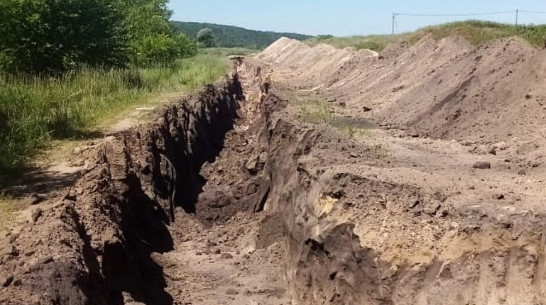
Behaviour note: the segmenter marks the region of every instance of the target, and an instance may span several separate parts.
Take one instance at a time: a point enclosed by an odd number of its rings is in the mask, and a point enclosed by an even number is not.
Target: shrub
[[[125,54],[125,38],[122,27],[122,17],[116,9],[106,0],[1,0],[0,5],[0,68],[11,73],[52,74],[61,73],[80,65],[95,66],[123,66],[127,60]]]
[[[187,36],[183,34],[177,34],[175,37],[176,49],[178,53],[178,57],[181,58],[186,58],[194,56],[198,53],[198,49],[196,41],[195,41],[191,39]]]
[[[204,28],[199,31],[197,35],[197,41],[200,47],[209,48],[214,46],[215,45],[214,41],[214,37],[211,29],[207,28]]]

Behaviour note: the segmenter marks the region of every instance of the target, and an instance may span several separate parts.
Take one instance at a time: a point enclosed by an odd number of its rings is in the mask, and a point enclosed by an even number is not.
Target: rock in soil
[[[233,257],[231,254],[227,253],[222,253],[220,256],[221,259],[232,259]]]
[[[486,161],[477,161],[479,162],[475,162],[473,166],[474,169],[491,169],[491,163]]]

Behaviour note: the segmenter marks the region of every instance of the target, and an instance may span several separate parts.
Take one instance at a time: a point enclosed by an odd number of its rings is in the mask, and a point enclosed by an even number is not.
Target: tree
[[[125,14],[125,25],[129,34],[129,57],[132,63],[139,66],[160,63],[169,63],[180,57],[188,57],[196,54],[196,46],[190,39],[185,36],[180,36],[175,33],[169,21],[171,16],[171,12],[167,7],[168,0],[130,0],[120,2],[122,9]]]
[[[125,1],[119,0],[120,7],[125,17],[124,25],[128,33],[128,55],[132,63],[136,65],[148,65],[159,62],[165,62],[171,60],[176,54],[172,32],[169,25],[168,20],[171,14],[166,5],[168,0],[131,0]]]
[[[126,38],[122,25],[123,19],[121,14],[106,0],[1,0],[0,5],[0,68],[5,71],[15,73],[50,74],[58,74],[81,65],[98,66],[122,66],[127,62],[126,51]]]
[[[215,46],[214,37],[211,29],[207,28],[202,28],[197,34],[197,41],[199,45],[199,46],[207,48]]]
[[[59,74],[82,66],[101,67],[123,67],[130,63],[139,66],[158,64],[167,64],[179,57],[188,57],[196,54],[197,48],[194,42],[185,36],[176,35],[169,21],[171,14],[167,7],[167,0],[0,0],[0,70],[13,73],[46,74]]]
[[[198,51],[197,43],[186,35],[184,34],[178,34],[175,36],[176,48],[178,50],[178,54],[177,54],[179,58],[186,58],[191,57],[196,55]]]

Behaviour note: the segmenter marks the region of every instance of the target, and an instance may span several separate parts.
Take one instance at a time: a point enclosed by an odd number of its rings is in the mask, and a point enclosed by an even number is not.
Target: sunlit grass
[[[1,195],[0,196],[0,233],[1,233],[9,229],[14,220],[15,216],[15,212],[14,201],[9,197],[5,197]]]
[[[169,66],[161,66],[145,68],[132,68],[120,70],[106,70],[84,69],[61,78],[14,77],[0,74],[0,175],[20,169],[39,148],[45,146],[53,139],[73,139],[84,138],[94,133],[97,125],[130,107],[161,93],[193,89],[219,79],[227,71],[227,59],[221,56],[206,54],[202,54],[192,58],[180,60]]]
[[[260,52],[260,50],[243,48],[206,48],[208,49],[203,49],[200,51],[204,54],[218,56],[223,56],[242,55],[244,56],[249,55],[256,54]]]
[[[405,35],[371,35],[367,36],[359,36],[339,37],[313,38],[304,42],[312,46],[322,43],[328,44],[333,46],[337,48],[343,48],[350,47],[354,48],[358,50],[363,49],[369,49],[378,52],[382,51],[388,44],[396,42],[402,39]]]
[[[323,123],[326,124],[330,124],[333,122],[334,118],[331,107],[325,101],[319,100],[309,100],[304,102],[299,105],[298,118],[305,122],[315,124],[319,124]]]

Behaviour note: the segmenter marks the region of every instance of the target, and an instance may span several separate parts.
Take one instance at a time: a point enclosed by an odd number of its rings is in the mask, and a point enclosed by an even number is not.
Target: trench
[[[143,158],[140,164],[134,160],[127,162],[127,167],[139,167],[137,173],[121,177],[122,182],[127,185],[124,208],[121,212],[121,230],[124,238],[121,242],[110,244],[104,247],[101,269],[109,296],[100,301],[123,304],[127,299],[122,293],[128,293],[133,300],[147,304],[173,304],[177,301],[164,290],[167,284],[164,278],[163,267],[149,257],[154,253],[165,253],[174,250],[173,239],[166,225],[172,224],[175,220],[175,211],[180,208],[189,214],[196,214],[196,205],[198,197],[207,181],[200,173],[202,165],[207,162],[213,162],[223,148],[225,136],[232,129],[239,116],[240,104],[244,99],[238,76],[234,75],[222,84],[206,86],[200,93],[166,109],[162,112],[158,123],[142,132],[137,132],[137,143],[131,143],[133,135],[125,135],[125,141],[128,153],[127,159]]]
[[[60,218],[69,237],[59,240],[54,237],[37,246],[65,250],[63,260],[43,262],[31,272],[27,270],[18,275],[24,290],[8,284],[5,288],[12,293],[6,304],[19,304],[33,295],[46,295],[41,304],[141,304],[152,305],[193,304],[182,291],[174,296],[167,287],[175,280],[166,276],[166,268],[183,268],[154,259],[155,254],[167,254],[177,250],[177,236],[173,236],[179,215],[189,215],[206,228],[245,226],[234,220],[243,213],[249,217],[264,217],[265,221],[259,222],[258,235],[270,236],[255,242],[263,250],[279,243],[284,249],[278,268],[287,297],[292,304],[454,304],[517,304],[546,304],[546,241],[542,235],[544,219],[530,215],[514,217],[508,225],[485,215],[455,213],[439,196],[408,185],[400,185],[347,172],[331,172],[323,165],[360,158],[372,158],[375,154],[368,146],[343,138],[335,128],[316,126],[292,120],[283,112],[288,102],[261,73],[261,66],[238,59],[235,70],[224,82],[206,87],[200,92],[164,109],[153,124],[120,134],[98,148],[96,164],[61,201],[57,209],[41,221]],[[409,223],[421,230],[435,230],[437,241],[445,237],[440,229],[456,222],[464,225],[451,247],[474,247],[482,236],[497,241],[499,245],[448,259],[441,259],[444,249],[439,246],[435,255],[414,264],[396,263],[384,254],[392,249],[375,244],[380,237],[366,240],[368,232],[410,235]],[[242,299],[223,295],[222,304],[243,304]],[[180,235],[190,237],[196,232],[182,225]],[[265,298],[264,304],[277,304],[283,301]],[[410,256],[415,254],[409,247],[399,255]],[[356,223],[364,225],[365,230],[356,231]],[[350,214],[365,215],[358,219],[350,219]],[[388,228],[385,224],[386,219],[395,219]],[[328,147],[336,147],[336,153],[332,154]],[[65,239],[73,241],[68,248]],[[508,235],[518,237],[507,240]]]

